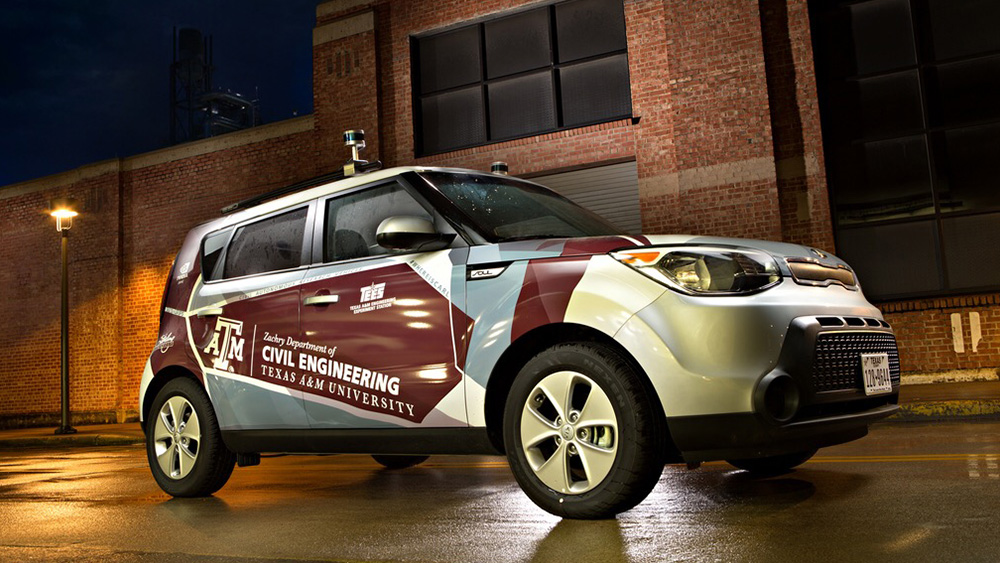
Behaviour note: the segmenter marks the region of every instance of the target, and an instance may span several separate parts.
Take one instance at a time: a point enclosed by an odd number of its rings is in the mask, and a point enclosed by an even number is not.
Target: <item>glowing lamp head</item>
[[[52,201],[50,215],[56,219],[56,227],[59,232],[70,229],[72,225],[72,219],[79,214],[76,210],[76,201],[71,198],[60,198]]]

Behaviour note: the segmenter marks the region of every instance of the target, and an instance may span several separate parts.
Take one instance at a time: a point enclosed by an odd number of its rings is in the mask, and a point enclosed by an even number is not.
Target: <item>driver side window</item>
[[[388,250],[378,245],[376,241],[376,231],[380,223],[385,219],[392,216],[414,216],[433,221],[432,215],[403,188],[397,182],[330,199],[326,206],[326,214],[323,257],[324,262],[328,262],[388,254]]]

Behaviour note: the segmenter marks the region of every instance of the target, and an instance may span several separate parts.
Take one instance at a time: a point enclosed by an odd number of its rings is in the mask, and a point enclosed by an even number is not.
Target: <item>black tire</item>
[[[757,458],[727,460],[728,463],[738,468],[756,474],[779,474],[787,472],[809,460],[817,451],[815,448],[807,451]]]
[[[178,378],[167,383],[157,395],[148,414],[146,438],[147,457],[151,471],[157,483],[163,491],[175,497],[197,497],[208,496],[219,490],[227,481],[232,473],[236,460],[236,455],[227,449],[222,439],[214,410],[203,388],[192,379]],[[195,456],[193,460],[180,450],[170,451],[176,444],[169,436],[159,441],[160,454],[158,457],[157,422],[163,424],[161,431],[170,429],[168,421],[160,420],[160,414],[166,403],[172,399],[179,404],[186,402],[190,406],[200,430],[197,445],[191,446],[185,441],[186,447],[193,447]],[[192,464],[185,475],[179,469],[177,475],[171,476],[161,467],[160,460],[165,460],[170,467],[176,466],[172,461],[182,456]],[[187,408],[182,408],[177,417],[190,423],[193,419]],[[173,424],[177,429],[185,426]],[[194,440],[182,436],[181,440]]]
[[[518,372],[507,399],[504,418],[504,441],[510,466],[518,483],[531,500],[550,513],[567,518],[590,519],[610,518],[637,505],[649,494],[658,481],[664,467],[667,435],[665,422],[652,394],[643,383],[643,375],[614,349],[595,343],[568,343],[554,346],[536,355]],[[541,390],[543,379],[556,387],[567,380],[565,405],[559,411]],[[592,397],[613,409],[617,427],[591,423],[595,420],[607,420],[607,416],[594,418],[587,414],[596,412],[588,403]],[[532,466],[532,462],[553,482],[552,475],[559,475],[565,486],[557,490],[546,484]],[[532,433],[536,428],[541,430],[527,450],[522,441],[522,432]],[[554,411],[567,412],[567,422],[577,415],[574,424],[559,425],[560,418]],[[549,473],[542,468],[550,462],[561,460],[564,465]],[[521,429],[524,415],[535,417],[533,425]],[[589,470],[584,458],[596,459],[600,451],[600,464],[592,462]],[[535,423],[543,417],[546,421],[542,427]],[[550,432],[556,432],[559,436],[544,437]]]
[[[427,460],[430,456],[404,455],[389,455],[373,454],[372,457],[376,462],[388,469],[394,470],[399,469],[403,469],[415,466]]]

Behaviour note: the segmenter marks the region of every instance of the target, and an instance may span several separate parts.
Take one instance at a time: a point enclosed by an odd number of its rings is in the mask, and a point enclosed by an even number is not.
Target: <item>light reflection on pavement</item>
[[[33,449],[0,452],[0,560],[112,561],[269,560],[418,561],[490,562],[801,561],[997,561],[1000,550],[996,524],[1000,500],[1000,422],[882,425],[862,441],[827,449],[797,471],[760,480],[719,461],[689,472],[684,466],[668,466],[648,500],[615,519],[595,522],[562,520],[538,509],[518,489],[503,458],[441,456],[408,470],[387,471],[365,456],[292,457],[266,458],[259,467],[239,469],[215,498],[171,500],[155,486],[139,446],[57,450]]]

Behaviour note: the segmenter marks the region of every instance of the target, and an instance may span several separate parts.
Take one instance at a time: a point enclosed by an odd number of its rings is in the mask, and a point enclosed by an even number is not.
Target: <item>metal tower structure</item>
[[[175,144],[214,136],[259,125],[259,104],[256,98],[252,100],[231,92],[213,91],[213,41],[211,36],[205,36],[197,29],[183,28],[178,31],[175,27],[173,38],[173,59],[170,78],[171,98],[170,143]]]

